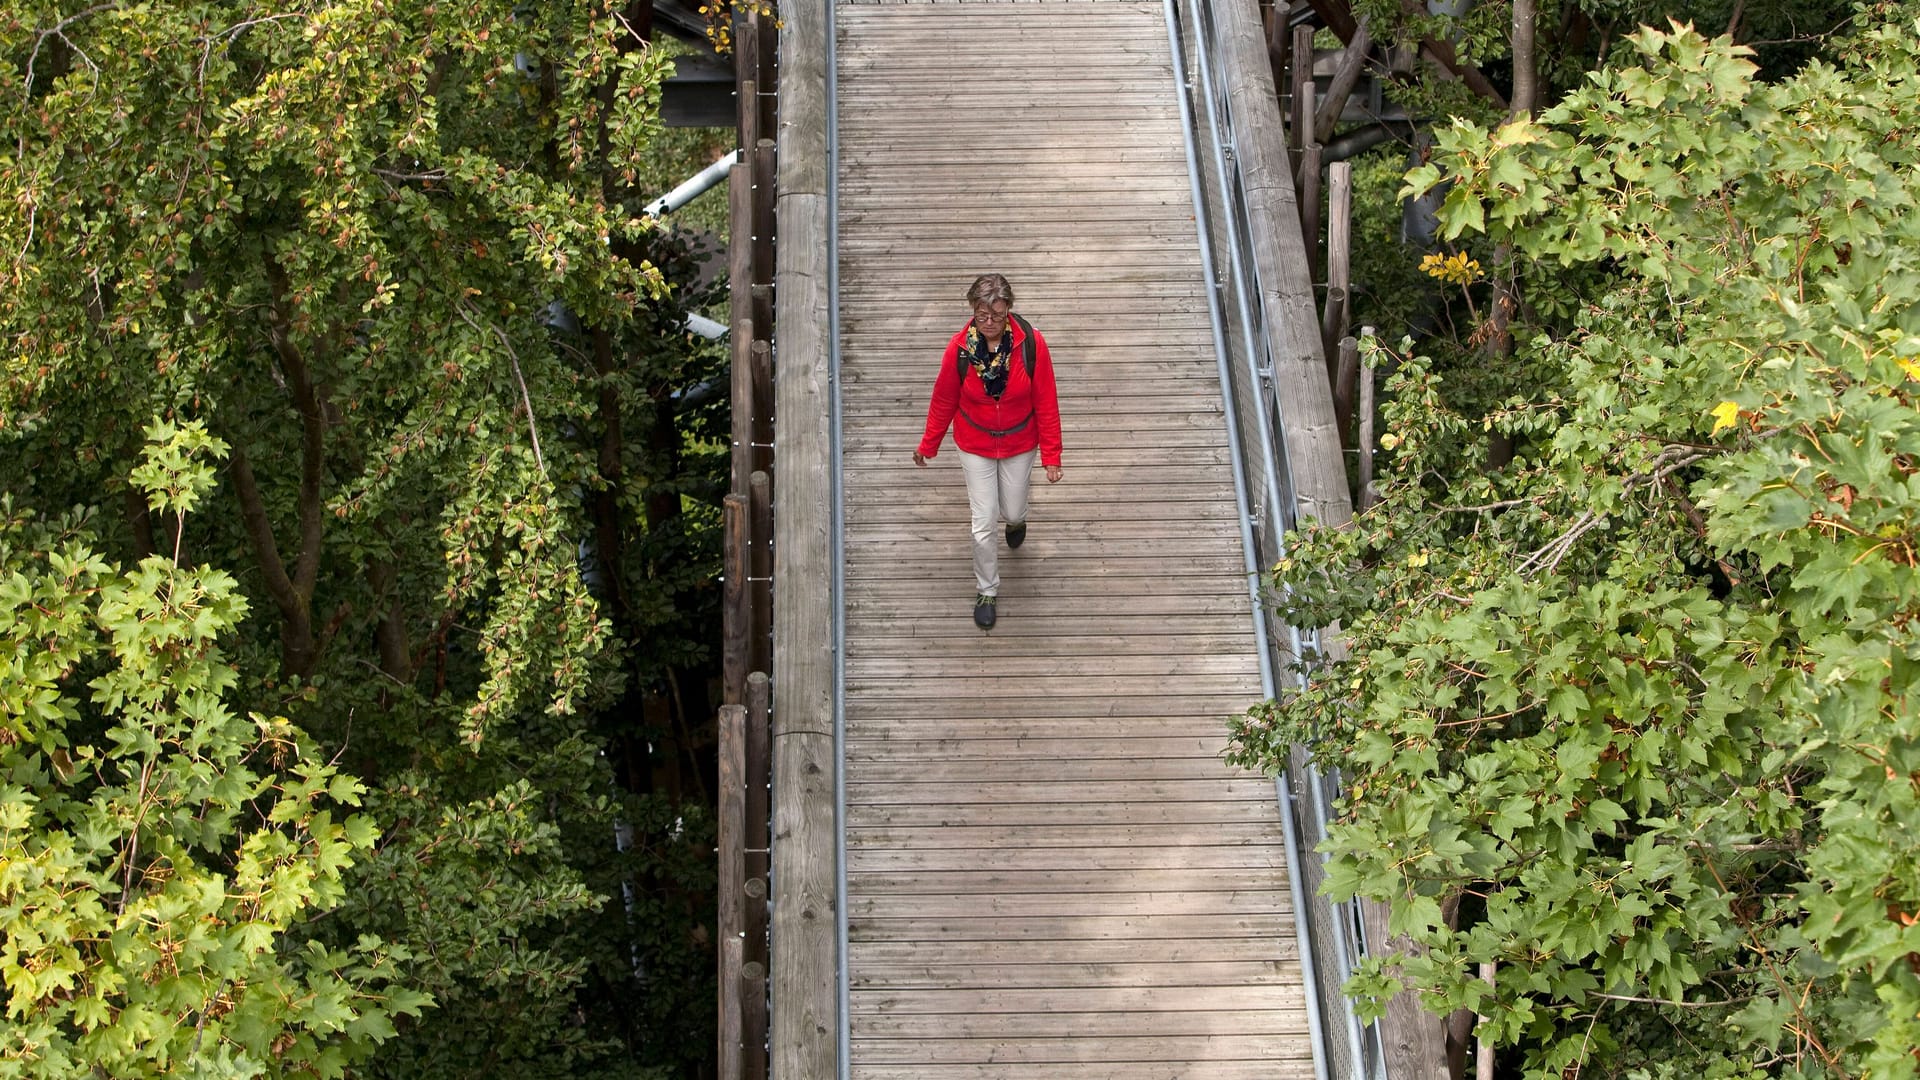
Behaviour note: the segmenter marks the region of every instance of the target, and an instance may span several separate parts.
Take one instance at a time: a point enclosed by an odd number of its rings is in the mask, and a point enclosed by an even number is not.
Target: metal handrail
[[[1235,438],[1236,476],[1247,476],[1247,488],[1264,496],[1251,508],[1248,537],[1257,566],[1271,566],[1285,556],[1284,534],[1297,523],[1295,489],[1283,438],[1285,423],[1273,383],[1275,327],[1265,325],[1259,269],[1251,255],[1253,245],[1232,102],[1216,66],[1220,47],[1212,0],[1166,0],[1177,74],[1187,96],[1182,112],[1205,119],[1203,138],[1211,147],[1215,188],[1197,209],[1210,280],[1210,300],[1221,307],[1222,292],[1230,285],[1238,351],[1243,355],[1244,371],[1222,374],[1230,418],[1243,409],[1255,418],[1256,446]],[[1339,992],[1365,949],[1357,903],[1335,905],[1316,895],[1303,895],[1304,862],[1300,828],[1311,822],[1312,837],[1324,837],[1338,790],[1338,777],[1321,774],[1303,754],[1295,753],[1279,790],[1308,993],[1317,1075],[1322,1080],[1375,1080],[1385,1076],[1384,1054],[1376,1026],[1361,1024],[1350,1000]],[[1277,692],[1283,679],[1297,687],[1305,681],[1299,663],[1314,643],[1314,632],[1282,623],[1269,605],[1260,605],[1272,631],[1263,635],[1263,680],[1269,697]],[[1191,27],[1195,80],[1186,77],[1180,27]],[[1224,244],[1212,245],[1207,234],[1216,223],[1226,235]],[[1334,971],[1319,971],[1315,956],[1331,956]],[[1339,981],[1332,988],[1318,985],[1328,975]],[[1339,1055],[1330,1039],[1345,1044]]]
[[[1273,469],[1261,468],[1266,498],[1260,509],[1250,509],[1249,460],[1234,398],[1224,293],[1225,284],[1216,274],[1216,255],[1212,236],[1215,210],[1206,197],[1196,137],[1197,116],[1192,98],[1193,82],[1187,75],[1180,17],[1175,0],[1165,0],[1165,12],[1196,221],[1199,251],[1207,282],[1208,307],[1223,394],[1230,400],[1223,416],[1234,461],[1233,479],[1255,631],[1263,694],[1271,699],[1277,691],[1277,674],[1284,668],[1273,647],[1260,586],[1263,560],[1254,521],[1273,513],[1280,503]],[[1330,1080],[1314,951],[1307,933],[1308,921],[1298,916],[1308,908],[1299,873],[1300,851],[1292,804],[1283,787],[1276,788],[1289,871],[1289,885],[1302,968],[1316,1080]],[[1257,462],[1272,461],[1272,427],[1264,409],[1256,413],[1261,456]],[[1238,290],[1243,263],[1238,243],[1227,244],[1234,272],[1233,283]],[[1253,326],[1241,304],[1242,341],[1250,340]],[[1204,47],[1198,52],[1203,82],[1207,81]],[[1209,120],[1213,119],[1209,92]]]

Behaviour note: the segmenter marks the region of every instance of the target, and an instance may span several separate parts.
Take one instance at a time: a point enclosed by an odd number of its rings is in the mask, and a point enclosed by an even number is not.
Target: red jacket
[[[928,458],[933,458],[951,425],[956,445],[965,452],[991,458],[1007,458],[1040,448],[1042,465],[1056,466],[1061,463],[1062,437],[1055,383],[1048,346],[1038,331],[1034,329],[1035,365],[1030,379],[1023,358],[1024,332],[1016,321],[1005,331],[1013,335],[1007,385],[998,402],[988,395],[978,373],[958,359],[967,328],[955,334],[947,346],[933,390],[925,431],[917,452]]]

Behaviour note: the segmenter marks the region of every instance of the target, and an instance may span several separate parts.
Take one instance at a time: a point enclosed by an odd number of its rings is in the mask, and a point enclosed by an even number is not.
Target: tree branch
[[[1577,540],[1587,532],[1606,523],[1609,517],[1593,511],[1586,511],[1556,538],[1532,553],[1514,569],[1523,576],[1536,568],[1551,573],[1570,551]],[[1622,482],[1621,499],[1641,485],[1661,482],[1674,473],[1719,451],[1695,450],[1692,446],[1668,446],[1649,462],[1647,469],[1629,476]]]
[[[270,520],[246,451],[236,440],[228,438],[231,447],[228,472],[241,508],[242,524],[252,544],[269,593],[286,618],[305,614],[305,603],[296,590],[280,555]]]
[[[1435,508],[1442,513],[1480,513],[1532,504],[1537,505],[1543,496],[1529,496],[1470,506],[1450,506]]]
[[[1508,102],[1477,67],[1460,62],[1451,42],[1427,39],[1420,42],[1420,48],[1451,74],[1458,78],[1471,90],[1504,111],[1509,108]],[[1350,44],[1359,27],[1346,0],[1309,0],[1310,5],[1323,22],[1345,43]],[[1411,16],[1425,16],[1425,10],[1419,0],[1402,0],[1402,11]]]
[[[291,325],[285,306],[289,283],[283,269],[271,257],[265,260],[272,301],[268,307],[269,336],[293,396],[293,403],[301,419],[301,466],[298,499],[298,544],[290,582],[304,601],[311,598],[317,578],[323,537],[324,508],[322,493],[327,422],[322,395],[314,381],[305,354],[293,340]]]
[[[118,3],[101,3],[86,8],[63,19],[52,27],[36,32],[34,45],[25,69],[23,83],[23,101],[31,99],[35,64],[45,41],[50,37],[55,37],[64,43],[94,71],[97,79],[99,68],[86,53],[65,36],[65,29],[86,17],[118,7]]]
[[[282,668],[287,676],[310,677],[317,662],[318,650],[315,643],[308,595],[300,592],[287,572],[279,551],[270,519],[244,447],[235,439],[227,438],[231,446],[228,473],[241,509],[242,523],[252,545],[268,592],[281,614]]]
[[[1513,72],[1513,95],[1509,113],[1513,118],[1530,117],[1536,105],[1538,76],[1537,72],[1536,43],[1537,0],[1513,0],[1511,15],[1511,37]]]
[[[531,444],[536,463],[543,478],[547,476],[535,415],[529,392],[515,351],[508,337],[502,329],[490,323],[484,328],[468,313],[469,303],[462,299],[455,307],[456,314],[472,328],[484,337],[489,329],[507,353],[529,423]]]
[[[1476,94],[1487,100],[1503,111],[1509,108],[1509,102],[1475,66],[1460,61],[1451,42],[1434,39],[1425,39],[1419,44],[1422,50]],[[1402,9],[1406,14],[1417,17],[1426,15],[1420,0],[1402,0]]]
[[[1595,993],[1588,996],[1603,1000],[1627,1003],[1647,1004],[1691,1009],[1728,1007],[1752,1001],[1758,995],[1752,995],[1715,1001],[1694,1002],[1601,993]]]
[[[397,569],[391,560],[382,559],[373,561],[368,568],[368,580],[375,593],[375,606],[381,613],[375,627],[375,639],[380,671],[394,681],[403,685],[410,685],[415,668],[407,638],[402,600],[396,587]]]

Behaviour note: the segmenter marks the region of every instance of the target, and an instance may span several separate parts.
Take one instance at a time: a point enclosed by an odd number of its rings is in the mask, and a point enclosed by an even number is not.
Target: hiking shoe
[[[996,597],[983,594],[978,594],[976,598],[973,615],[976,625],[982,629],[991,629],[996,623]]]
[[[1009,523],[1006,527],[1006,541],[1010,549],[1016,549],[1022,546],[1026,537],[1027,527],[1025,521],[1017,524]]]

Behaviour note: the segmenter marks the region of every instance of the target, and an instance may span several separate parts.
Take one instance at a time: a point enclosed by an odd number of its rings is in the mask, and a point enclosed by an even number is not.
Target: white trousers
[[[1038,453],[1037,449],[1005,459],[990,458],[958,451],[965,476],[971,513],[972,554],[978,593],[996,597],[1000,582],[997,567],[997,526],[1003,520],[1010,525],[1022,524],[1027,516],[1031,476]]]

